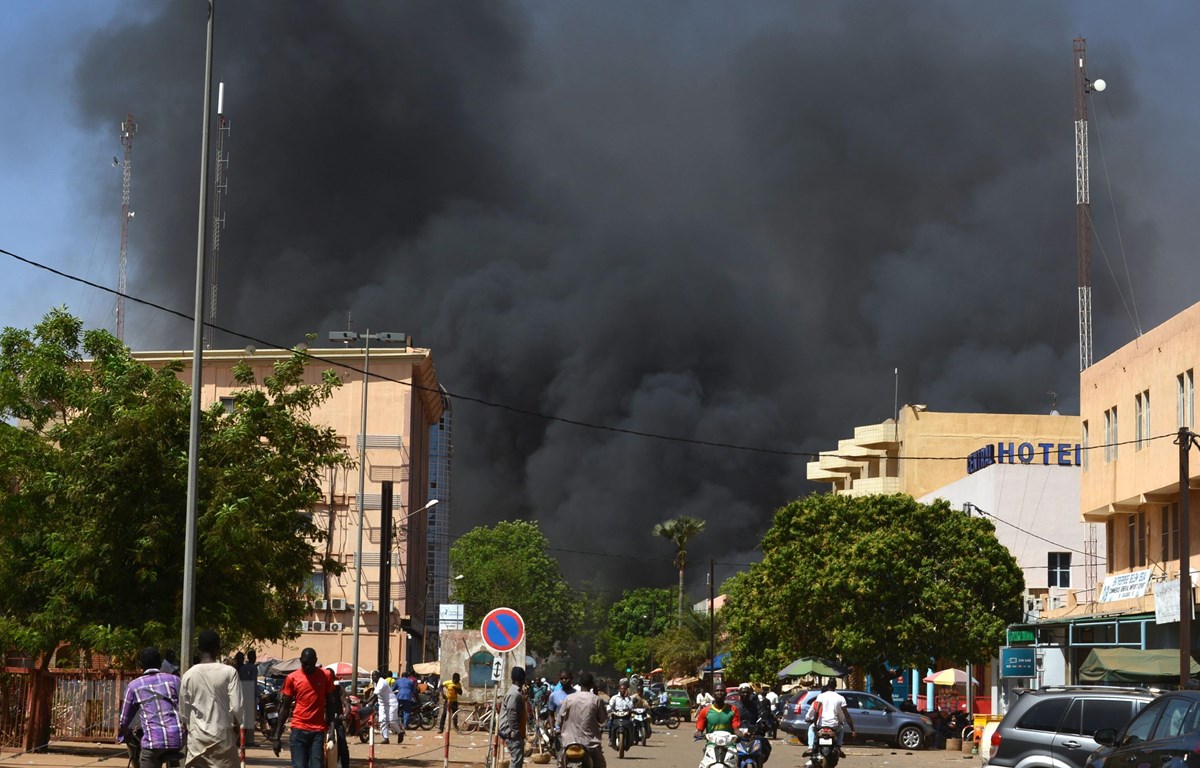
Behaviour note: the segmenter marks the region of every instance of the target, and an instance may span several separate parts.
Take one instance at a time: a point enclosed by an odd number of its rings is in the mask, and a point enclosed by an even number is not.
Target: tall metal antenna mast
[[[1077,249],[1079,328],[1079,350],[1080,372],[1091,366],[1093,361],[1092,295],[1091,276],[1091,231],[1088,141],[1088,112],[1087,99],[1092,85],[1087,76],[1086,40],[1082,37],[1073,39],[1074,67],[1074,102],[1076,165]]]
[[[225,137],[230,133],[229,123],[223,112],[223,95],[224,83],[218,85],[218,129],[217,133],[214,190],[214,209],[212,222],[211,245],[208,270],[210,286],[208,314],[208,321],[204,328],[204,346],[206,350],[212,348],[215,331],[218,289],[218,272],[220,245],[220,234],[226,224],[222,206],[223,195],[227,192],[228,184],[226,176],[229,159],[224,150]]]
[[[116,335],[119,340],[124,341],[125,297],[126,285],[128,234],[128,226],[135,214],[130,208],[131,168],[133,138],[137,131],[137,125],[132,115],[128,113],[121,125],[121,142],[124,148],[124,154],[122,188],[122,216],[119,264],[118,292],[116,308]]]

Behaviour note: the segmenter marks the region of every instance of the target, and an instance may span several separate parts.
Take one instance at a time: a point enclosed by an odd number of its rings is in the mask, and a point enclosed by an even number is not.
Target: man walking
[[[182,678],[180,693],[180,715],[188,736],[186,765],[190,768],[233,768],[239,764],[239,744],[238,733],[243,715],[243,698],[237,672],[233,667],[219,662],[219,635],[211,629],[200,632],[197,641],[201,662],[190,667]]]
[[[334,717],[333,674],[317,667],[317,654],[313,648],[305,647],[300,654],[301,668],[290,673],[285,680],[281,695],[281,705],[275,735],[274,752],[277,757],[282,749],[282,727],[291,714],[291,728],[289,742],[292,768],[324,768],[324,736]]]
[[[161,670],[162,658],[157,648],[147,647],[140,652],[139,660],[144,672],[129,684],[124,695],[118,730],[118,743],[133,735],[131,728],[135,714],[139,719],[141,737],[138,743],[138,768],[160,768],[165,762],[177,758],[183,747],[183,733],[178,710],[179,700],[179,677]]]
[[[243,658],[240,652],[235,656],[234,668],[237,672],[242,692],[243,710],[241,721],[245,737],[245,746],[252,746],[254,742],[257,696],[256,686],[258,674],[255,649],[250,649]]]
[[[516,666],[511,671],[511,685],[501,704],[498,723],[500,737],[504,740],[510,754],[510,768],[522,768],[523,764],[527,721],[526,708],[522,691],[526,678],[526,673],[524,667]]]
[[[607,768],[601,741],[602,730],[607,717],[605,704],[594,692],[595,682],[591,672],[583,672],[580,677],[580,690],[567,696],[559,708],[557,721],[563,745],[578,744],[584,746],[592,757],[592,768]]]
[[[405,675],[396,680],[395,693],[401,721],[406,730],[411,726],[411,714],[418,709],[418,696],[417,679],[413,671],[409,670]]]
[[[452,726],[454,715],[458,710],[458,700],[463,691],[460,681],[460,674],[456,672],[452,674],[452,679],[441,684],[443,704],[438,728],[439,732],[444,732],[448,719]]]
[[[394,692],[385,675],[378,671],[373,671],[372,677],[376,699],[376,715],[382,743],[389,744],[389,731],[398,727],[396,716],[397,706]]]

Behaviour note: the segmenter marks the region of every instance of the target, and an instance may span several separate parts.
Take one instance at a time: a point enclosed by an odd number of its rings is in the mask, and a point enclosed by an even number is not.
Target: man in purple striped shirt
[[[161,671],[162,658],[157,648],[144,648],[140,654],[140,662],[144,670],[143,674],[130,683],[125,692],[118,732],[118,742],[130,734],[135,712],[138,716],[141,733],[139,763],[138,768],[158,768],[170,760],[177,760],[184,743],[178,710],[179,696],[179,677]]]

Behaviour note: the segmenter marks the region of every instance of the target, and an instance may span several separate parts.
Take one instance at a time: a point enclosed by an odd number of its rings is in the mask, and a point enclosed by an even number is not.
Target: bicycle
[[[493,719],[497,716],[495,710],[483,702],[475,705],[468,711],[461,708],[453,715],[453,726],[458,733],[469,733],[480,730],[490,731]]]

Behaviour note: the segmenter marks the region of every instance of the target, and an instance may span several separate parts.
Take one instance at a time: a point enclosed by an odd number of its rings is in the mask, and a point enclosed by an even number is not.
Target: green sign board
[[[1028,629],[1017,630],[1015,629],[1008,629],[1008,644],[1021,643],[1034,643],[1036,639],[1034,630]]]

